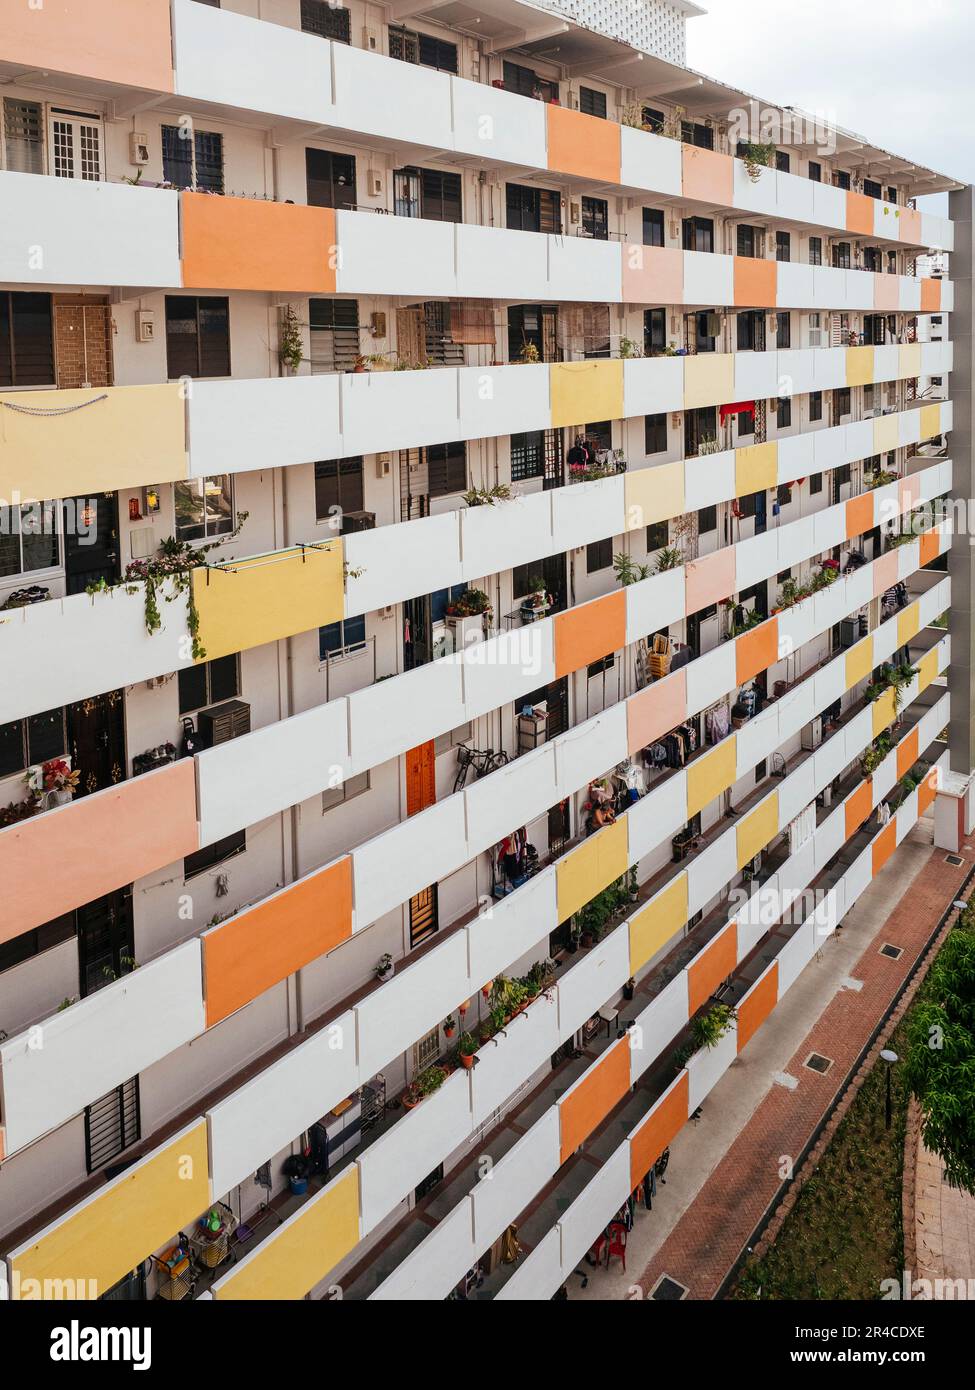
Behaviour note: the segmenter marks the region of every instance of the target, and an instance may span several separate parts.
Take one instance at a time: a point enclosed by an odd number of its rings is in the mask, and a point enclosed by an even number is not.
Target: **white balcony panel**
[[[777,396],[780,389],[780,377],[777,353],[740,351],[734,354],[734,397],[736,402]]]
[[[815,469],[815,444],[812,434],[806,433],[780,438],[777,442],[777,483],[791,483],[800,477],[808,477]]]
[[[847,576],[843,582],[845,591],[845,606],[847,614],[869,603],[872,597],[873,581],[874,577],[869,567],[865,566]]]
[[[456,370],[442,368],[423,371],[395,372],[372,372],[340,375],[343,431],[342,441],[344,453],[349,456],[393,449],[407,449],[458,438],[458,375]],[[329,379],[313,376],[312,381]]]
[[[874,423],[872,417],[861,421],[851,421],[845,427],[845,448],[847,461],[859,460],[872,456],[874,449]]]
[[[364,930],[386,912],[398,907],[422,888],[452,873],[469,858],[462,807],[449,797],[352,850],[354,895],[354,931]]]
[[[814,774],[817,787],[824,787],[841,774],[848,761],[845,754],[843,733],[842,732],[826,741],[813,755]]]
[[[811,916],[797,929],[795,934],[786,944],[778,955],[778,996],[780,1001],[805,967],[810,962],[822,943],[817,931],[817,923]]]
[[[354,1090],[361,1080],[356,1058],[354,1014],[348,1011],[230,1094],[207,1112],[213,1197],[220,1200],[245,1181],[272,1154],[279,1152]]]
[[[45,1020],[41,1029],[33,1028],[0,1045],[0,1071],[7,1153],[17,1150],[81,1112],[88,1105],[162,1057],[202,1033],[205,1027],[200,943],[196,939],[175,948]]]
[[[875,770],[871,779],[871,791],[874,806],[879,804],[887,795],[897,780],[897,751],[892,751],[879,765]]]
[[[834,506],[815,514],[815,546],[818,553],[843,544],[846,539],[846,531],[845,508],[841,506]]]
[[[873,378],[875,382],[886,382],[896,380],[899,375],[899,349],[897,344],[891,345],[881,345],[874,348],[874,374]]]
[[[621,126],[621,184],[625,187],[634,187],[680,198],[682,193],[682,163],[680,142],[631,127]],[[525,162],[522,155],[515,162]],[[546,162],[543,158],[539,167],[544,167]]]
[[[777,215],[777,172],[774,168],[760,167],[757,179],[750,178],[743,161],[736,158],[733,162],[733,207],[765,216],[773,217]]]
[[[737,943],[737,952],[739,961],[748,955],[765,935],[781,913],[780,904],[779,875],[775,874],[763,883],[739,909],[735,915]],[[743,891],[749,886],[742,884]]]
[[[556,746],[558,796],[570,796],[595,778],[604,774],[627,756],[627,723],[625,702],[619,702],[582,724],[565,732]]]
[[[772,354],[776,360],[777,385],[776,391],[781,390],[792,396],[817,389],[816,376],[816,363],[821,351],[817,349],[784,349]]]
[[[735,451],[732,449],[688,459],[685,466],[685,504],[688,511],[695,510],[735,496]]]
[[[874,221],[873,232],[876,237],[891,241],[899,240],[899,209],[881,199],[874,199]]]
[[[815,870],[819,873],[840,850],[845,842],[845,806],[841,802],[836,810],[819,826],[813,841]],[[823,785],[817,768],[816,785]]]
[[[749,720],[737,731],[735,744],[736,758],[736,773],[739,778],[752,771],[762,759],[768,757],[771,751],[776,748],[781,740],[779,733],[780,703],[775,702]]]
[[[558,1005],[554,992],[552,997],[541,996],[507,1025],[504,1036],[498,1035],[480,1048],[477,1055],[477,1065],[472,1074],[473,1126],[477,1128],[488,1122],[495,1113],[501,1110],[507,1100],[529,1081],[540,1068],[551,1069],[551,1058],[563,1039],[558,1026]]]
[[[240,738],[202,751],[197,757],[198,798],[201,844],[208,845],[239,829],[299,803],[333,785],[336,774],[347,776],[350,770],[348,743],[348,709],[345,699],[338,699],[269,725]]]
[[[780,218],[809,223],[815,221],[815,210],[814,185],[810,179],[782,171],[776,171],[776,200],[775,215]]]
[[[691,1057],[687,1065],[689,1076],[689,1091],[688,1106],[690,1114],[703,1103],[707,1096],[737,1056],[737,1024],[733,1023],[730,1029],[713,1048],[700,1050]],[[780,984],[780,997],[782,992]]]
[[[381,607],[450,586],[459,585],[465,572],[460,555],[460,513],[450,512],[343,536],[343,554],[348,571],[345,613],[350,616],[373,612]]]
[[[683,566],[634,583],[626,587],[626,633],[628,642],[632,642],[676,621],[685,616],[685,604],[686,586]]]
[[[844,307],[851,311],[862,311],[873,312],[875,300],[875,274],[869,272],[852,270],[847,273],[847,295]]]
[[[473,993],[473,986],[467,974],[467,941],[463,930],[446,937],[412,965],[397,968],[395,975],[365,997],[354,1007],[360,1076],[367,1079],[387,1067],[393,1059],[408,1051],[416,1039],[423,1036]]]
[[[471,1124],[469,1071],[453,1072],[439,1089],[406,1114],[356,1160],[359,1170],[361,1225],[362,1235],[367,1236],[438,1163],[470,1134]]]
[[[690,713],[697,713],[724,696],[736,686],[736,666],[735,643],[725,641],[686,666],[687,708]]]
[[[783,742],[793,736],[819,712],[816,706],[816,691],[814,682],[807,678],[799,683],[776,702],[779,713],[779,741]]]
[[[393,131],[398,142],[424,145],[439,150],[451,150],[455,144],[452,126],[451,77],[427,67],[397,61],[345,44],[331,43],[335,100],[334,112],[326,122],[350,131],[388,138]]]
[[[853,718],[836,737],[844,742],[844,751],[847,764],[855,761],[870,744],[873,736],[872,719],[872,708],[868,706],[857,713]]]
[[[336,290],[342,295],[359,293],[448,297],[458,293],[456,270],[456,227],[453,223],[341,210],[336,213],[337,238],[341,250],[336,270]]]
[[[820,472],[852,461],[856,456],[851,450],[848,444],[848,425],[813,431],[810,435],[814,449],[815,471]]]
[[[560,1228],[556,1225],[534,1248],[512,1277],[501,1287],[495,1297],[495,1301],[538,1301],[549,1300],[562,1281],[561,1242]]]
[[[918,815],[918,789],[914,788],[905,798],[895,815],[896,829],[895,833],[896,845],[900,845],[917,823]]]
[[[560,1166],[560,1130],[558,1110],[553,1106],[544,1111],[538,1120],[474,1187],[471,1194],[474,1210],[475,1243],[480,1253],[485,1252],[528,1204]]]
[[[396,677],[394,681],[380,682],[352,693],[348,698],[351,756],[358,771],[373,767],[402,752],[406,732],[413,747],[466,722],[461,665],[454,658],[444,658]]]
[[[168,190],[142,189],[100,181],[49,178],[14,172],[0,172],[0,205],[5,210],[0,227],[0,279],[15,284],[141,286],[180,286],[178,195]]]
[[[846,383],[846,349],[842,347],[832,347],[814,351],[814,367],[815,389],[832,389],[844,387]]]
[[[919,540],[914,540],[897,548],[898,566],[898,579],[908,580],[920,567],[920,545]]]
[[[899,276],[900,307],[905,312],[919,312],[921,305],[921,284],[918,278],[907,276]]]
[[[555,679],[553,624],[550,620],[542,620],[493,637],[485,642],[472,644],[452,660],[462,672],[464,696],[464,717],[450,728],[476,717]]]
[[[631,1084],[635,1083],[669,1045],[688,1022],[688,1000],[686,974],[682,972],[668,984],[636,1018],[634,1028],[631,1032]]]
[[[814,267],[796,262],[782,262],[777,264],[777,307],[785,309],[803,309],[816,304]]]
[[[324,124],[331,120],[331,45],[314,36],[187,0],[174,0],[174,44],[177,94],[242,109],[259,109],[275,115]]]
[[[778,793],[779,827],[784,830],[816,796],[818,789],[816,785],[814,763],[810,758],[779,783]]]
[[[774,575],[781,569],[789,567],[791,562],[788,558],[779,563],[779,534],[777,529],[773,529],[736,543],[735,565],[735,587],[738,592]]]
[[[679,357],[624,359],[624,396],[627,414],[631,416],[681,410],[683,405],[684,359]]]
[[[841,698],[845,689],[845,659],[831,661],[813,674],[811,681],[814,691],[814,711],[819,714],[829,705]]]
[[[576,484],[551,490],[553,535],[560,549],[570,550],[589,543],[595,536],[614,537],[623,534],[626,529],[623,475],[617,475],[607,479]]]
[[[268,467],[270,459],[278,467],[343,456],[343,443],[340,428],[339,385],[345,378],[333,374],[303,377],[206,381],[194,381],[188,401],[189,437],[189,475],[193,477],[252,471]]]
[[[562,1038],[568,1038],[619,989],[629,976],[629,944],[627,932],[618,929],[602,940],[560,978],[558,991],[559,1013],[559,1033]]]
[[[631,864],[636,864],[638,860],[655,849],[686,823],[686,772],[682,771],[655,785],[647,795],[630,807],[627,813],[628,833],[628,857]]]
[[[796,653],[815,634],[812,605],[805,602],[782,611],[778,616],[778,656],[780,660]]]
[[[516,892],[489,904],[466,928],[470,963],[469,972],[474,988],[479,988],[537,946],[547,944],[548,935],[558,927],[555,868],[550,866],[520,887]]]
[[[823,631],[837,623],[851,610],[847,599],[846,586],[842,579],[838,579],[830,586],[815,594],[813,598],[814,617],[817,629]]]
[[[846,907],[848,912],[862,894],[870,885],[873,879],[872,866],[872,846],[869,846],[861,852],[848,868],[844,876],[845,884]]]
[[[816,868],[816,840],[812,838],[804,843],[798,851],[782,864],[778,877],[779,901],[780,915],[788,915],[791,921],[800,920],[805,910],[802,894],[813,878]]]
[[[918,443],[920,439],[920,427],[921,415],[919,409],[910,409],[900,412],[898,417],[899,439],[900,446],[908,446]],[[945,407],[941,407],[943,415]]]
[[[834,309],[844,307],[847,301],[847,270],[838,267],[826,266],[816,266],[814,270],[814,284],[815,290],[814,307],[822,309]]]
[[[954,311],[954,284],[952,281],[942,280],[942,294],[941,311],[945,313]]]
[[[473,1211],[471,1198],[467,1195],[432,1229],[419,1246],[405,1258],[369,1297],[369,1301],[444,1301],[457,1285],[459,1274],[473,1267],[482,1253],[475,1245],[473,1237]]]
[[[452,93],[454,137],[456,148],[489,160],[544,170],[547,165],[546,108],[542,102],[497,89],[482,83],[453,78],[451,82]]]
[[[688,305],[719,306],[733,305],[734,301],[734,277],[732,257],[713,253],[684,251],[684,303]]]
[[[922,211],[921,218],[921,244],[934,249],[951,251],[954,246],[954,236],[953,225],[951,221]]]
[[[469,843],[475,851],[486,849],[512,831],[516,826],[525,824],[559,800],[556,772],[556,745],[547,745],[521,756],[482,779],[476,780],[463,791],[466,806]],[[586,779],[582,779],[573,790],[583,785]]]
[[[454,227],[457,241],[456,281],[458,294],[465,297],[516,300],[537,300],[546,296],[549,276],[549,238],[541,233],[459,224]],[[618,287],[615,298],[619,299]]]
[[[813,513],[797,520],[778,527],[775,532],[778,539],[778,556],[780,569],[790,568],[798,563],[801,557],[806,558],[815,553],[815,528]]]
[[[846,226],[846,195],[845,191],[823,183],[813,183],[814,201],[814,222],[827,226],[845,230]]]
[[[605,1160],[577,1198],[571,1203],[559,1222],[562,1234],[562,1268],[566,1277],[581,1261],[599,1233],[606,1228],[630,1194],[630,1146],[624,1142]],[[562,1278],[548,1289],[550,1294],[555,1292]]]
[[[687,863],[688,901],[688,912],[691,917],[700,910],[725,888],[737,874],[736,835],[721,834],[712,844]]]
[[[523,430],[535,430],[548,419],[548,367],[543,363],[519,363],[508,367],[460,367],[458,371],[458,439],[476,439],[482,435],[520,434]]]
[[[883,661],[889,658],[897,648],[897,623],[889,622],[879,626],[872,635],[873,643],[873,665],[878,665]]]
[[[616,241],[603,241],[573,236],[549,238],[549,278],[547,295],[555,300],[616,303],[620,302],[622,277],[622,244]]]

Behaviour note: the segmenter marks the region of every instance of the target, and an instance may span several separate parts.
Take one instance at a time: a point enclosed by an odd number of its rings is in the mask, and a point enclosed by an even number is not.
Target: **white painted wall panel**
[[[845,808],[842,802],[818,828],[813,842],[815,853],[815,868],[818,873],[842,847],[845,842]]]
[[[674,834],[686,822],[686,772],[681,771],[656,787],[639,801],[631,806],[627,812],[629,859],[633,864]]]
[[[250,471],[267,467],[271,458],[277,467],[342,456],[344,448],[340,431],[339,383],[344,379],[336,374],[288,378],[195,381],[188,401],[190,476],[203,476]]]
[[[682,409],[683,400],[684,361],[679,357],[624,359],[624,397],[628,415],[655,413]]]
[[[556,301],[619,302],[622,282],[622,245],[615,241],[602,241],[573,236],[549,238],[549,279],[545,294]]]
[[[475,1248],[473,1236],[473,1212],[471,1200],[468,1195],[435,1226],[420,1244],[369,1297],[369,1301],[438,1301],[446,1299],[466,1271],[473,1267],[482,1252]]]
[[[558,546],[552,535],[551,506],[552,491],[517,497],[498,506],[479,506],[459,511],[463,551],[463,574],[470,579],[496,573],[526,562],[526,557],[540,558],[554,551]]]
[[[685,616],[685,598],[686,588],[683,566],[626,586],[626,633],[628,643],[646,637],[651,633]]]
[[[847,870],[845,875],[847,911],[872,882],[872,848],[869,846],[860,853]]]
[[[778,532],[773,529],[737,543],[735,559],[736,566],[735,587],[737,591],[750,587],[759,581],[775,575],[779,569],[788,565],[778,565]]]
[[[364,1079],[375,1075],[449,1014],[473,993],[474,987],[468,976],[467,940],[462,930],[445,938],[413,964],[397,970],[394,976],[364,998],[354,1009],[357,1030],[360,1073]]]
[[[460,556],[460,513],[451,512],[346,535],[342,539],[344,559],[349,568],[345,606],[346,616],[352,616],[372,612],[383,606],[400,602],[405,598],[425,595],[441,588],[460,584],[464,573]],[[362,570],[357,577],[352,570]]]
[[[466,297],[521,299],[544,296],[548,278],[548,237],[536,233],[456,223],[457,253],[457,289],[459,294]]]
[[[762,352],[741,351],[734,354],[734,400],[748,400],[779,395],[779,369],[776,351]]]
[[[783,262],[777,264],[777,304],[779,308],[807,308],[816,303],[814,291],[814,267],[804,264],[789,262]]]
[[[682,167],[680,142],[627,126],[621,126],[621,181],[623,185],[649,190],[655,193],[671,195],[679,199],[682,192]],[[540,162],[540,167],[545,167],[545,159]],[[515,162],[525,162],[520,156]]]
[[[823,225],[846,230],[846,196],[844,190],[822,183],[813,183],[814,201],[814,221]]]
[[[687,706],[689,712],[694,713],[704,709],[736,687],[736,668],[735,645],[732,641],[721,644],[688,664],[686,668]]]
[[[801,477],[808,477],[815,469],[815,441],[812,433],[805,433],[784,437],[778,441],[777,458],[777,482],[782,483],[792,482]]]
[[[685,475],[685,499],[687,510],[695,510],[735,496],[735,450],[726,450],[717,454],[701,456],[687,460]]]
[[[477,1055],[477,1065],[472,1074],[473,1123],[476,1128],[486,1123],[496,1111],[540,1069],[551,1065],[551,1057],[563,1040],[558,1023],[559,1009],[555,990],[550,998],[543,995],[509,1023],[504,1031],[506,1036],[498,1035],[480,1048]]]
[[[687,871],[688,889],[688,913],[693,915],[722,890],[737,875],[737,861],[736,838],[734,834],[723,834],[706,849],[688,863]]]
[[[776,215],[781,218],[792,219],[804,222],[814,222],[814,184],[807,178],[782,171],[776,171]]]
[[[733,261],[730,256],[694,251],[684,251],[684,303],[688,305],[728,305],[734,303],[734,286]]]
[[[466,805],[469,843],[473,850],[487,849],[514,829],[513,817],[517,817],[517,824],[525,824],[559,800],[556,772],[556,745],[546,745],[521,756],[487,776],[468,785],[462,794]]]
[[[686,975],[682,972],[665,987],[637,1017],[631,1035],[631,1082],[635,1083],[679,1033],[688,1021],[688,1003]]]
[[[375,766],[402,751],[405,742],[415,746],[446,730],[460,726],[465,720],[462,671],[458,660],[448,657],[399,675],[393,681],[377,683],[354,692],[348,697],[351,752],[357,770]]]
[[[451,76],[428,68],[388,59],[348,44],[331,44],[335,94],[335,109],[330,123],[354,131],[386,137],[394,131],[398,140],[448,150],[454,147],[451,110]]]
[[[562,1282],[561,1245],[561,1230],[556,1226],[544,1237],[496,1294],[495,1301],[547,1301]]]
[[[360,931],[427,885],[447,876],[470,857],[466,839],[462,797],[448,799],[428,808],[380,835],[369,840],[352,851],[354,892],[354,931]]]
[[[521,1212],[560,1166],[560,1128],[557,1107],[551,1106],[538,1120],[474,1187],[471,1194],[474,1210],[475,1242],[480,1253],[485,1252]]]
[[[621,702],[563,734],[557,746],[557,783],[559,796],[570,795],[586,786],[591,779],[610,770],[627,755],[626,704]]]
[[[629,1143],[623,1142],[608,1158],[561,1218],[563,1271],[569,1273],[581,1261],[597,1236],[609,1223],[630,1194],[630,1162]],[[549,1289],[550,1295],[558,1288],[556,1284]]]
[[[476,82],[453,78],[451,84],[453,107],[454,134],[457,148],[493,160],[543,169],[547,167],[545,106],[540,102]]]
[[[689,1085],[688,1109],[690,1114],[703,1103],[710,1091],[737,1058],[737,1025],[733,1024],[721,1040],[713,1048],[700,1050],[688,1061]],[[780,998],[783,991],[780,983]]]
[[[797,929],[795,934],[785,945],[778,956],[779,999],[781,999],[796,980],[801,972],[812,959],[822,942],[817,933],[817,924],[811,916]]]
[[[343,428],[342,445],[346,455],[364,454],[384,450],[413,448],[456,438],[458,433],[458,385],[456,369],[440,368],[434,370],[398,372],[391,371],[341,374],[336,378],[340,384]],[[316,381],[331,379],[327,376],[293,379]]]
[[[535,947],[547,942],[548,935],[558,927],[555,868],[550,866],[523,885],[514,893],[493,903],[465,928],[469,945],[470,973],[474,988],[479,988]]]
[[[624,499],[624,478],[619,475],[610,479],[570,485],[551,491],[553,535],[560,549],[570,550],[587,543],[596,536],[613,537],[623,534],[626,529]]]
[[[779,825],[784,829],[814,798],[817,793],[814,775],[814,762],[809,759],[779,783],[778,793],[779,799]]]
[[[619,989],[629,976],[629,945],[627,932],[617,929],[596,945],[560,979],[558,992],[559,1012],[559,1032],[562,1038],[567,1038],[577,1031],[588,1018]]]
[[[467,647],[455,660],[462,673],[464,698],[464,719],[456,720],[453,726],[444,723],[443,730],[476,717],[555,679],[553,621],[547,618]]]

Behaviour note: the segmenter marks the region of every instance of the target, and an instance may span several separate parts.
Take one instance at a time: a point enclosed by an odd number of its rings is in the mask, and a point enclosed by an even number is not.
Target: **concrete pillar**
[[[953,427],[949,440],[949,453],[953,466],[952,500],[964,500],[965,507],[954,507],[955,532],[949,554],[951,661],[947,680],[952,702],[949,729],[950,768],[966,776],[975,766],[975,698],[972,687],[972,659],[975,642],[975,534],[968,522],[975,509],[975,455],[973,451],[973,286],[972,279],[975,250],[975,189],[970,186],[949,195],[949,215],[955,225],[955,248],[950,257],[949,274],[955,286],[954,310],[950,318],[954,354],[949,393],[954,407]]]

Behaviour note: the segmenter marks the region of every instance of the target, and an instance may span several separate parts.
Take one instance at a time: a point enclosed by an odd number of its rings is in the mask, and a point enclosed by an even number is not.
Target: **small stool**
[[[599,1018],[605,1025],[607,1038],[611,1037],[614,1028],[617,1023],[619,1016],[619,1010],[608,1006],[605,1006],[599,1009],[598,1014]]]

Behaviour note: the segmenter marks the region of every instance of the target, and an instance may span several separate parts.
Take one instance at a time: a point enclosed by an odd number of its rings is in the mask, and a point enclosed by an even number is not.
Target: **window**
[[[810,494],[815,495],[823,492],[823,478],[822,473],[816,473],[810,476]]]
[[[875,273],[882,273],[882,253],[878,248],[872,247],[866,247],[863,252],[863,266],[864,270]]]
[[[435,738],[434,756],[439,756],[452,750],[460,745],[468,742],[473,736],[473,722],[469,721],[443,734],[439,735]]]
[[[717,509],[715,505],[711,505],[700,508],[698,514],[698,526],[699,536],[717,529]]]
[[[663,211],[655,209],[643,208],[643,242],[644,246],[663,247],[665,243],[665,224]]]
[[[231,474],[177,481],[174,485],[174,494],[177,538],[186,541],[203,540],[226,534],[233,530],[233,486]]]
[[[760,231],[753,226],[745,225],[739,225],[737,229],[737,250],[736,254],[740,257],[755,258],[759,253],[761,235]]]
[[[759,311],[745,310],[739,312],[736,316],[736,342],[738,351],[764,351],[764,335],[763,316]]]
[[[397,216],[421,217],[428,220],[458,223],[462,220],[462,184],[460,174],[435,170],[408,167],[394,172],[394,210]]]
[[[357,200],[356,187],[356,162],[354,156],[319,149],[305,148],[307,201],[310,206],[338,208],[354,208]]]
[[[362,773],[347,778],[339,787],[326,789],[322,794],[322,810],[323,814],[334,807],[345,803],[364,793],[370,789],[370,774],[368,770]]]
[[[665,350],[667,344],[666,323],[666,311],[662,308],[644,310],[644,355],[649,356]]]
[[[809,237],[809,264],[816,266],[822,265],[822,258],[823,242],[821,237],[815,236]]]
[[[779,311],[776,317],[777,328],[776,333],[776,345],[778,349],[787,349],[791,347],[791,315],[787,312]]]
[[[645,417],[645,450],[648,455],[666,452],[668,445],[667,415],[664,411],[660,413],[650,414]]]
[[[833,246],[833,264],[834,268],[843,268],[848,269],[852,267],[851,244],[847,242],[840,242]]]
[[[346,619],[319,628],[319,659],[323,663],[333,657],[350,655],[363,650],[366,644],[365,614],[357,617]]]
[[[833,391],[834,411],[837,424],[845,416],[851,414],[851,392],[849,388],[840,388]]]
[[[246,831],[241,830],[191,854],[184,858],[184,879],[187,880],[228,859],[246,851]]]
[[[612,426],[609,420],[586,424],[584,434],[595,446],[599,450],[611,450],[613,446],[612,441]]]
[[[714,150],[714,132],[712,128],[706,125],[685,121],[681,121],[681,139],[684,143],[691,144],[703,149]]]
[[[612,538],[587,544],[587,573],[591,574],[611,566],[613,558],[612,545]]]
[[[167,372],[170,379],[185,377],[198,378],[230,376],[229,298],[223,297],[166,296],[166,311]]]
[[[606,200],[584,196],[581,200],[582,230],[584,234],[595,239],[608,240],[608,205]]]
[[[12,507],[0,506],[0,578],[30,573],[58,566],[60,559],[58,524],[58,506],[53,500]]]
[[[850,173],[843,171],[834,171],[833,180],[835,186],[841,189],[849,190],[851,186]]]
[[[864,179],[863,186],[863,191],[865,195],[878,200],[882,199],[883,191],[882,186],[879,182],[868,179]]]
[[[53,332],[51,296],[47,294],[0,291],[0,386],[23,386],[48,385],[55,383]]]
[[[823,395],[822,391],[814,391],[809,394],[809,416],[810,422],[814,422],[821,421],[823,417]]]
[[[359,316],[357,299],[309,299],[310,356],[312,374],[351,371],[359,354]]]
[[[458,58],[456,45],[423,33],[389,27],[389,56],[400,60],[431,67],[441,71],[458,74]]]
[[[787,262],[791,261],[791,234],[787,231],[776,231],[776,260],[780,262]]]
[[[44,161],[43,118],[41,104],[16,98],[3,98],[3,123],[4,167],[10,171],[35,174],[45,173]]]
[[[349,44],[351,40],[351,18],[349,10],[335,4],[333,0],[301,0],[300,18],[302,30],[332,40]]]
[[[16,775],[29,767],[57,757],[65,756],[68,750],[64,709],[57,708],[0,726],[0,776]]]
[[[587,679],[593,679],[615,668],[615,653],[611,653],[587,665]]]
[[[646,546],[648,554],[669,546],[669,524],[666,520],[648,524],[646,532]]]
[[[789,153],[785,151],[777,150],[775,154],[775,169],[781,172],[790,172],[791,162]]]
[[[559,97],[558,83],[539,77],[534,70],[506,60],[503,63],[503,75],[504,89],[528,97],[549,102]]]
[[[714,223],[712,219],[694,216],[683,220],[683,249],[694,251],[713,253],[714,249]]]
[[[75,916],[72,911],[48,923],[0,945],[0,974],[74,937],[76,933]]]
[[[649,127],[651,132],[660,134],[664,131],[666,124],[666,119],[664,113],[657,109],[643,105],[641,115],[642,124]]]
[[[545,431],[533,431],[511,435],[510,441],[510,473],[512,481],[526,481],[530,479],[544,476],[545,452]]]
[[[239,656],[235,653],[178,671],[179,711],[181,716],[236,697],[240,694],[239,665]]]
[[[822,167],[820,163],[813,161],[809,161],[808,166],[808,176],[811,181],[822,182]]]
[[[745,411],[739,411],[736,417],[737,427],[737,434],[739,438],[755,434],[755,414],[754,409]]]
[[[561,197],[556,191],[508,183],[506,187],[506,225],[508,229],[557,234],[561,232]]]
[[[428,494],[431,498],[465,491],[467,487],[466,448],[463,440],[449,443],[429,446],[425,451],[428,474]]]
[[[315,462],[315,488],[316,520],[330,522],[334,530],[341,531],[343,514],[362,511],[364,507],[363,461],[361,456]]]
[[[219,133],[196,130],[191,125],[181,126],[162,125],[161,136],[164,180],[181,189],[194,189],[219,193],[224,193],[223,138]]]
[[[582,113],[606,119],[607,115],[607,98],[605,93],[580,85],[579,102],[579,109]]]
[[[791,399],[786,397],[779,397],[777,403],[777,425],[780,430],[791,426]]]

